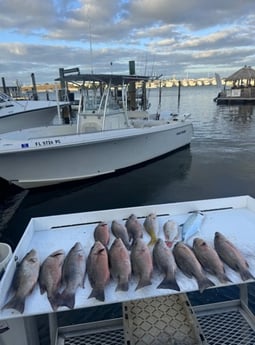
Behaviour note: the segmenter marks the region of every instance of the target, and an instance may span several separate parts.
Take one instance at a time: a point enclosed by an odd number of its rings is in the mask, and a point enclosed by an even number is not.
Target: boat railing
[[[8,95],[2,92],[0,92],[0,108],[12,107],[11,106],[13,105],[13,101],[11,97]]]

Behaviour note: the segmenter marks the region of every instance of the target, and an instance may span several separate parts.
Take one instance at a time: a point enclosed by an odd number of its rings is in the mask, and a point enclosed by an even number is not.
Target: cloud
[[[1,50],[0,65],[1,74],[11,81],[20,78],[27,79],[33,71],[37,77],[38,81],[48,82],[57,77],[59,68],[79,67],[85,72],[91,71],[91,65],[99,73],[110,71],[110,62],[114,62],[112,69],[115,73],[128,73],[128,60],[137,60],[137,71],[150,70],[146,66],[151,65],[158,74],[172,75],[173,71],[181,77],[188,72],[193,77],[202,75],[207,68],[209,74],[219,70],[225,72],[233,63],[233,69],[242,67],[244,63],[254,65],[255,27],[254,0],[232,0],[230,7],[228,2],[220,0],[211,1],[199,0],[48,0],[41,1],[24,0],[21,5],[19,0],[2,1],[0,17],[1,23],[1,37],[0,44]]]

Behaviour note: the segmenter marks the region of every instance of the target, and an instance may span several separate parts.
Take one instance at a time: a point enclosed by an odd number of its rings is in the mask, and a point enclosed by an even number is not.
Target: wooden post
[[[137,106],[136,101],[136,88],[135,81],[131,81],[128,88],[129,102],[129,109],[132,110],[136,110]],[[129,74],[131,75],[135,75],[135,61],[129,61]]]
[[[33,84],[32,88],[33,98],[34,100],[38,100],[38,97],[36,85],[34,73],[31,74],[32,82],[32,86]]]
[[[181,86],[181,82],[179,79],[178,84],[178,109],[180,105],[180,96]]]
[[[7,94],[7,90],[5,82],[5,80],[2,76],[2,79],[3,91],[6,95]]]

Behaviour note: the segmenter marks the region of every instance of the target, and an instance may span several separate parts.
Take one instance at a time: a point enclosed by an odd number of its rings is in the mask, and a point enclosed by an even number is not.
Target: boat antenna
[[[91,22],[90,17],[88,13],[88,10],[87,12],[88,23],[89,31],[88,29],[89,33],[89,37],[90,53],[90,60],[91,70],[91,74],[93,74],[94,73],[93,68],[93,54],[92,39],[91,26]]]
[[[90,51],[91,67],[91,74],[95,73],[93,71],[93,55],[92,42],[91,27],[91,23],[89,18],[89,28],[90,44]]]

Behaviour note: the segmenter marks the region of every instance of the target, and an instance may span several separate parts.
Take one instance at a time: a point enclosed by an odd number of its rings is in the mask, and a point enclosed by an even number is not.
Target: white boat
[[[69,102],[63,102],[47,100],[16,100],[12,98],[4,93],[0,92],[0,134],[11,131],[18,130],[35,127],[47,125],[51,123],[58,114],[61,119],[61,109],[69,104]]]
[[[140,77],[104,75],[90,75],[85,77],[92,79],[95,83],[99,82],[95,88],[82,90],[76,123],[61,125],[52,125],[9,132],[0,135],[0,177],[23,188],[33,188],[94,177],[114,172],[121,169],[136,165],[155,158],[190,144],[193,132],[192,122],[186,120],[185,116],[178,120],[174,119],[160,120],[138,120],[130,121],[127,114],[127,85],[131,81]],[[122,102],[119,106],[115,92],[114,86],[122,85]],[[99,100],[97,96],[98,92],[102,94]]]

